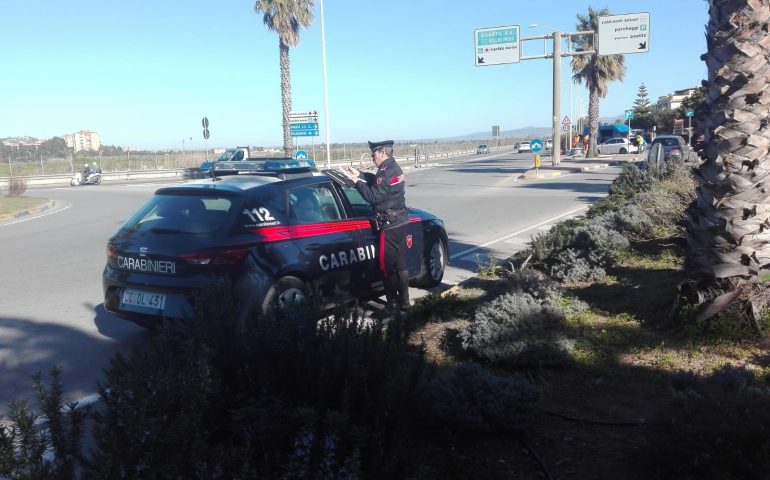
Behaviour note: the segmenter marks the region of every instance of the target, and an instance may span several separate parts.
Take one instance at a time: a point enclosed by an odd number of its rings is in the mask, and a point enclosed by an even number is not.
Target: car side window
[[[312,185],[303,187],[296,188],[289,191],[289,216],[292,220],[305,223],[340,220],[342,217],[339,207],[333,193],[330,185]]]
[[[342,189],[352,208],[352,217],[370,217],[374,215],[373,207],[365,200],[357,189],[350,187],[343,187]]]

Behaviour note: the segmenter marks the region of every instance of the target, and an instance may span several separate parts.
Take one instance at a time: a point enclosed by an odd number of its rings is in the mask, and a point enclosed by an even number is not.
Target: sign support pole
[[[561,135],[560,126],[560,86],[561,54],[560,50],[561,44],[561,32],[557,31],[553,33],[553,100],[552,123],[553,130],[552,149],[552,160],[554,166],[559,166],[560,162]]]

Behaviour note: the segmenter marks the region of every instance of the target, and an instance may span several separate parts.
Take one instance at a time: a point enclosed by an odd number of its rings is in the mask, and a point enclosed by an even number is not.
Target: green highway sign
[[[519,33],[520,27],[517,25],[507,26],[477,29],[474,31],[475,63],[476,66],[484,66],[514,63],[520,62],[520,37]]]

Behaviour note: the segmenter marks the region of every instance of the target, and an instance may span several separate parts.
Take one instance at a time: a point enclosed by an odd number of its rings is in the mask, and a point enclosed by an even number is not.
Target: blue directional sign
[[[295,158],[296,160],[307,159],[307,155],[306,151],[302,150],[299,150],[295,152]]]
[[[305,123],[290,123],[290,134],[292,137],[307,136],[319,136],[319,124],[316,122],[309,122]]]
[[[319,136],[319,130],[293,130],[289,133],[292,137],[311,136]]]
[[[692,110],[687,110],[686,112],[686,116],[689,117],[693,117],[694,115],[694,111]]]
[[[634,111],[632,110],[626,110],[625,113],[625,118],[631,120],[629,119],[634,119]]]
[[[543,148],[544,144],[542,140],[540,139],[534,139],[530,141],[530,148],[533,153],[539,153]]]
[[[294,131],[295,130],[314,130],[318,129],[318,123],[294,123],[290,124],[290,130]]]

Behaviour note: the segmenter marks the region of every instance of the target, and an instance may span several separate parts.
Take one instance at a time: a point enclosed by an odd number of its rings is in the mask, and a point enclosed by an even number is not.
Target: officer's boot
[[[399,309],[403,312],[407,311],[410,307],[409,290],[409,274],[408,270],[401,270],[398,272],[399,290]]]
[[[385,315],[393,315],[398,309],[398,275],[389,275],[384,280],[384,285],[386,297],[386,305],[382,312]]]

